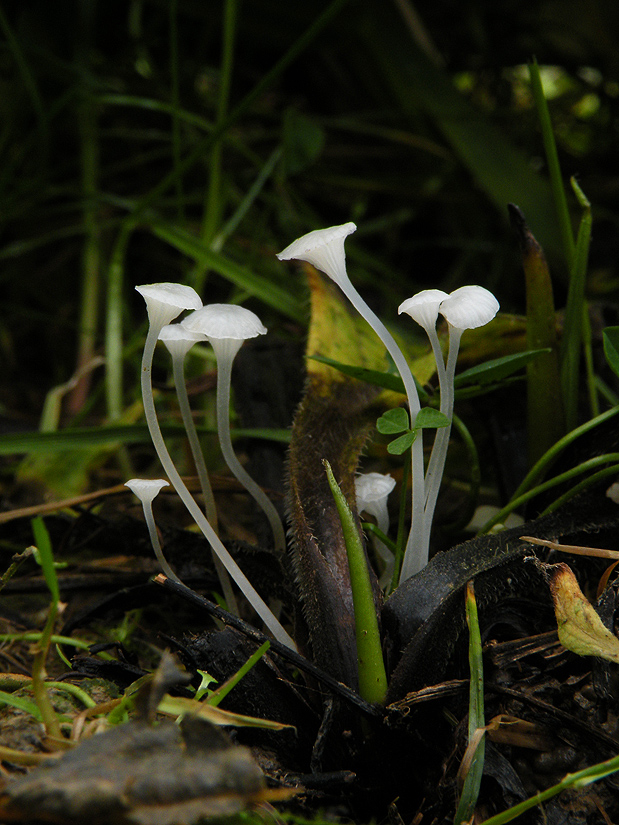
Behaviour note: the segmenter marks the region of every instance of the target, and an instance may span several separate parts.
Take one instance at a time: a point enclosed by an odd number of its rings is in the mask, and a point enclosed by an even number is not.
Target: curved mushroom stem
[[[223,544],[194,500],[173,463],[164,441],[156,415],[152,390],[151,376],[153,355],[159,333],[164,323],[154,323],[152,318],[142,356],[141,384],[145,416],[153,444],[163,467],[171,483],[192,517],[254,609],[268,628],[279,641],[296,651],[296,645],[244,574]]]
[[[422,568],[427,561],[422,562],[423,552],[423,532],[425,492],[422,430],[419,430],[411,448],[412,462],[412,519],[399,581],[403,581]],[[420,402],[412,372],[403,354],[392,335],[361,297],[347,277],[337,283],[358,312],[376,332],[394,361],[405,387],[412,425],[420,409]]]
[[[449,349],[446,368],[444,367],[443,357],[439,345],[438,352],[435,350],[439,380],[440,392],[440,410],[449,420],[450,424],[437,430],[426,476],[426,499],[424,515],[424,547],[429,551],[430,536],[434,512],[443,475],[450,437],[454,403],[454,382],[458,351],[463,330],[456,328],[449,324]],[[434,336],[438,344],[438,337],[434,330]]]
[[[186,431],[204,499],[206,516],[214,531],[218,534],[218,520],[214,496],[192,414],[186,387],[184,365],[185,358],[183,354],[171,351],[173,364],[173,373],[177,396],[182,419]],[[214,563],[223,594],[230,612],[238,616],[240,615],[237,601],[225,566],[213,548],[211,548]]]
[[[203,495],[206,515],[214,530],[218,533],[218,519],[214,496],[204,458],[192,414],[186,387],[184,364],[185,359],[184,355],[172,353],[173,375],[179,407],[184,427],[186,431],[193,459]]]
[[[178,576],[172,570],[163,553],[154,518],[152,500],[142,500],[142,504],[144,516],[152,546],[156,557],[165,575],[178,583],[182,583]]]
[[[227,465],[236,478],[247,490],[266,515],[272,530],[274,538],[275,550],[283,551],[286,545],[284,528],[280,517],[273,503],[240,463],[233,449],[230,430],[230,395],[232,362],[242,343],[240,340],[226,339],[217,340],[210,339],[217,358],[217,394],[216,405],[218,432],[222,453]]]

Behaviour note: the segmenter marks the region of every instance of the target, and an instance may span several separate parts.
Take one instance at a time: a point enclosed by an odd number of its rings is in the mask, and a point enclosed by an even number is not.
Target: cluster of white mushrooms
[[[239,462],[232,447],[229,420],[231,365],[244,340],[267,332],[255,313],[237,305],[212,304],[204,306],[193,288],[168,282],[135,287],[146,300],[149,327],[142,358],[141,384],[145,416],[153,443],[167,477],[211,546],[228,605],[235,605],[228,574],[236,583],[275,638],[294,649],[294,642],[239,568],[218,537],[215,503],[185,389],[184,360],[194,343],[208,340],[217,358],[217,424],[222,453],[229,468],[263,510],[271,526],[276,550],[285,550],[284,528],[274,505]],[[428,334],[436,361],[440,392],[440,411],[452,422],[454,374],[462,331],[487,324],[500,308],[494,295],[480,286],[464,286],[449,295],[437,289],[424,290],[401,304],[399,311],[409,314]],[[421,409],[415,382],[408,363],[392,335],[362,299],[347,276],[344,241],[357,228],[352,222],[339,226],[313,231],[298,239],[277,255],[280,260],[298,259],[309,263],[330,277],[379,336],[398,369],[406,391],[412,428]],[[412,521],[401,570],[401,582],[427,565],[431,525],[446,458],[450,426],[437,430],[427,470],[424,474],[422,428],[418,431],[412,446]],[[161,340],[170,352],[179,404],[205,501],[205,513],[199,508],[176,469],[165,444],[155,411],[151,375],[153,356],[157,340]],[[388,476],[371,472],[356,479],[357,508],[374,517],[381,532],[388,532],[387,498],[396,483]],[[166,576],[178,580],[165,559],[157,535],[152,512],[152,500],[168,481],[133,479],[126,484],[140,498],[156,556]],[[449,330],[449,352],[445,363],[435,327],[439,313],[446,319]],[[374,545],[384,564],[383,581],[390,581],[393,570],[393,553],[379,540]],[[192,311],[180,322],[171,323],[187,309]]]

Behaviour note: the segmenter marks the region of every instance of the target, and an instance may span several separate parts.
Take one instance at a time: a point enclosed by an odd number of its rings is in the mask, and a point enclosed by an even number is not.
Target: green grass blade
[[[376,607],[369,574],[367,560],[356,519],[334,476],[329,462],[324,460],[329,486],[334,497],[344,536],[348,561],[355,619],[359,684],[359,691],[362,698],[371,703],[383,703],[387,690],[387,679],[383,659]]]
[[[561,379],[567,427],[572,430],[576,425],[577,421],[580,381],[580,356],[583,337],[583,315],[586,310],[585,291],[587,268],[592,225],[591,205],[573,177],[572,185],[583,211],[570,273],[570,281],[566,309],[562,344]]]
[[[566,196],[562,178],[550,115],[546,99],[544,93],[538,65],[535,59],[529,66],[529,77],[542,133],[542,137],[547,160],[551,186],[564,250],[564,255],[568,270],[571,268],[575,252],[575,244]]]
[[[466,617],[469,633],[469,657],[470,679],[469,699],[468,744],[464,759],[469,759],[468,765],[457,810],[454,819],[454,825],[471,822],[479,794],[484,765],[485,747],[485,732],[479,733],[485,726],[484,695],[484,682],[481,639],[478,618],[477,606],[472,582],[468,582],[465,599]]]

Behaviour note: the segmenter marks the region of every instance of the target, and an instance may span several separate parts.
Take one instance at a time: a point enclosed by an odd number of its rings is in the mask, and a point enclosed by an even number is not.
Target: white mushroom
[[[407,548],[402,567],[402,579],[407,578],[420,570],[427,564],[431,526],[445,464],[450,435],[454,401],[454,377],[461,336],[465,329],[472,329],[484,325],[494,318],[499,308],[499,304],[494,295],[485,288],[475,285],[469,285],[457,289],[448,295],[440,290],[424,290],[401,304],[399,311],[407,313],[424,328],[429,336],[436,362],[440,388],[440,411],[450,420],[450,425],[437,431],[425,479],[425,499],[422,555],[409,554]],[[449,350],[446,366],[436,331],[436,322],[439,312],[447,320],[449,331]]]
[[[137,287],[146,300],[151,325],[147,337],[142,362],[142,391],[145,414],[153,444],[164,469],[174,488],[198,526],[252,606],[277,639],[291,648],[296,649],[294,642],[248,580],[219,538],[211,525],[194,500],[173,463],[162,436],[155,410],[152,393],[151,374],[153,351],[161,328],[168,323],[182,311],[183,307],[178,305],[178,293],[169,287],[178,285],[163,284]],[[176,312],[170,315],[171,306],[166,313],[164,298],[171,293],[176,303]],[[191,290],[195,297],[192,304],[183,308],[199,307],[201,303],[195,292]],[[157,289],[160,285],[163,289]]]
[[[253,312],[241,306],[230,304],[209,304],[190,314],[182,322],[182,326],[193,332],[198,332],[205,336],[212,346],[217,360],[217,398],[216,402],[218,431],[222,453],[230,470],[263,510],[269,521],[273,533],[276,550],[285,550],[285,533],[281,519],[273,503],[240,463],[234,451],[231,440],[229,414],[232,363],[244,341],[267,332],[260,320]]]
[[[365,302],[352,284],[347,274],[345,258],[344,241],[347,236],[356,230],[355,224],[350,222],[343,225],[313,231],[299,238],[276,256],[281,260],[289,260],[294,259],[306,261],[325,273],[339,286],[358,312],[374,330],[391,356],[403,381],[408,401],[411,420],[413,423],[420,410],[420,403],[414,379],[405,357],[391,334],[376,315]],[[412,518],[411,529],[407,542],[407,551],[413,554],[414,548],[421,543],[423,535],[423,513],[425,497],[422,430],[419,430],[412,446]]]
[[[142,503],[143,511],[151,542],[155,555],[165,575],[175,581],[180,582],[178,576],[173,572],[164,556],[159,539],[154,519],[152,505],[153,501],[163,487],[170,485],[163,479],[155,479],[151,480],[135,478],[125,482],[125,486],[129,488]]]
[[[355,488],[358,511],[366,513],[375,518],[377,526],[382,533],[387,535],[389,528],[389,516],[387,504],[389,495],[395,487],[396,481],[391,475],[374,472],[359,475],[355,479]],[[380,584],[384,587],[390,583],[393,575],[394,563],[394,555],[385,544],[376,537],[373,537],[374,548],[384,563],[385,567],[380,578]]]

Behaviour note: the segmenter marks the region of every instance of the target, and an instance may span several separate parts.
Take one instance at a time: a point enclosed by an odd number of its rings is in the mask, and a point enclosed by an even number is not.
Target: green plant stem
[[[584,479],[568,491],[558,498],[540,513],[540,517],[554,511],[580,492],[597,483],[605,478],[610,477],[619,473],[619,464],[614,464],[599,471]]]
[[[456,814],[454,818],[454,825],[458,825],[472,820],[479,793],[483,772],[485,752],[485,733],[482,733],[480,739],[478,732],[485,728],[484,694],[484,681],[481,638],[479,626],[477,606],[472,582],[468,582],[466,590],[465,605],[467,625],[469,630],[469,657],[470,679],[469,698],[468,743],[466,756],[469,761]],[[469,753],[469,749],[474,749],[474,753]]]
[[[109,422],[116,422],[121,418],[123,410],[123,345],[122,326],[123,304],[124,264],[127,247],[132,233],[136,225],[135,219],[130,216],[123,221],[113,251],[108,271],[106,305],[105,347],[106,369],[106,391],[107,413]]]
[[[550,115],[547,102],[544,93],[537,61],[533,60],[528,66],[530,82],[540,124],[545,152],[549,170],[550,180],[568,271],[571,269],[575,253],[575,244],[566,196],[562,178]]]
[[[590,203],[573,177],[571,183],[579,203],[583,211],[579,227],[575,250],[570,267],[570,278],[564,325],[561,355],[561,378],[567,428],[571,429],[577,424],[580,381],[580,356],[583,339],[583,315],[586,310],[585,291],[589,249],[591,235],[592,219]]]
[[[242,666],[238,669],[234,675],[218,688],[208,697],[207,702],[210,706],[217,707],[229,693],[257,663],[270,648],[270,642],[266,641],[258,648]]]
[[[518,498],[524,493],[531,488],[557,458],[561,452],[580,436],[588,432],[595,427],[605,422],[619,413],[619,407],[614,407],[574,429],[553,445],[538,461],[531,469],[512,496],[512,500]]]
[[[516,498],[512,498],[509,503],[484,524],[478,534],[486,533],[495,525],[502,522],[513,511],[531,499],[545,491],[552,488],[604,463],[611,461],[619,461],[619,453],[609,453],[586,461],[559,475],[554,477],[522,494]],[[584,487],[594,482],[594,476],[567,492],[559,501],[566,500],[574,495]],[[610,474],[612,468],[607,468],[603,473]],[[554,510],[559,503],[556,502],[552,506]]]
[[[165,444],[157,418],[152,391],[151,376],[153,356],[159,333],[164,325],[169,322],[169,317],[159,321],[151,321],[144,348],[142,361],[141,384],[145,416],[153,444],[168,478],[194,520],[211,546],[216,552],[230,574],[261,619],[277,639],[291,649],[296,650],[294,642],[271,611],[229,553],[194,500],[173,463]]]
[[[327,460],[323,460],[330,488],[334,497],[342,527],[347,554],[355,619],[359,684],[359,691],[362,698],[371,703],[383,703],[387,689],[387,681],[381,646],[376,607],[365,553],[361,537],[355,517],[346,500]]]
[[[80,135],[81,183],[83,202],[82,222],[84,233],[84,243],[82,253],[82,276],[80,310],[78,334],[77,373],[84,369],[92,360],[95,352],[98,323],[101,258],[100,242],[99,211],[97,200],[99,169],[99,142],[97,112],[90,89],[86,87],[82,91],[82,97],[78,106],[78,123]],[[81,410],[86,400],[90,383],[90,374],[86,370],[78,381],[77,386],[71,392],[68,403],[69,414],[75,415]]]
[[[526,800],[501,813],[484,820],[484,825],[502,825],[515,819],[528,810],[535,807],[557,795],[566,789],[575,788],[582,788],[607,776],[619,771],[619,755],[608,760],[568,775],[557,784],[538,793]]]
[[[408,497],[407,492],[408,480],[410,475],[411,459],[411,453],[407,450],[402,467],[402,478],[400,488],[400,499],[398,513],[397,539],[394,554],[394,566],[392,582],[386,594],[393,592],[397,587],[400,580],[401,568],[405,550],[406,540],[405,524],[406,512],[406,506]]]
[[[222,57],[219,81],[219,92],[217,104],[216,128],[225,121],[228,109],[229,97],[232,74],[237,12],[237,0],[225,0],[222,39]],[[211,150],[209,162],[209,176],[203,214],[202,239],[206,246],[210,246],[215,237],[222,212],[221,192],[222,164],[222,137],[216,141]],[[203,289],[206,272],[203,268],[195,277],[194,288],[200,293]]]
[[[174,180],[176,199],[176,209],[178,220],[182,223],[184,216],[183,178],[180,170],[182,154],[180,120],[179,116],[180,102],[179,56],[178,47],[178,0],[170,0],[169,9],[170,76],[171,80],[171,97],[172,111],[171,128],[172,169],[177,173]]]

